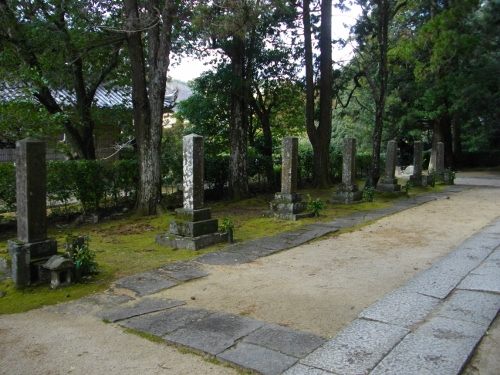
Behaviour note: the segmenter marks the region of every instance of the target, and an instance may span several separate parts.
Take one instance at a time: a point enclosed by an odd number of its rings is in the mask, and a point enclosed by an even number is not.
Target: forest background
[[[47,140],[51,146],[62,148],[74,159],[82,160],[80,178],[89,173],[104,162],[95,161],[95,128],[100,124],[110,124],[120,130],[119,152],[126,182],[134,185],[132,197],[138,214],[152,215],[161,211],[164,186],[179,183],[182,178],[182,136],[193,132],[205,136],[205,174],[209,185],[235,200],[245,199],[257,190],[274,191],[279,188],[281,137],[296,136],[300,139],[300,184],[327,189],[338,179],[343,137],[357,138],[359,169],[368,187],[377,186],[387,140],[398,141],[400,165],[412,164],[413,141],[424,141],[426,151],[425,168],[433,169],[437,141],[445,143],[446,165],[450,168],[500,165],[500,53],[500,0],[428,0],[422,1],[358,0],[354,2],[325,0],[189,0],[128,0],[118,1],[36,0],[32,1],[0,0],[0,73],[3,87],[16,87],[18,97],[0,102],[0,140],[2,147],[14,147],[16,140],[31,136]],[[168,71],[174,60],[188,56],[211,59],[213,68],[189,83],[193,93],[187,100],[177,103],[165,94]],[[361,11],[347,39],[332,39],[332,6],[342,10],[354,5]],[[110,108],[97,107],[94,95],[101,86],[110,92],[128,90],[131,100]],[[348,44],[353,48],[353,58],[339,66],[332,59],[332,50]],[[12,193],[12,165],[1,165],[3,185]],[[169,127],[163,127],[165,112],[174,112],[176,121]],[[59,173],[75,173],[79,168],[55,166]],[[59,133],[65,133],[67,144],[56,142]],[[56,95],[62,90],[71,94],[71,100]],[[0,197],[5,203],[9,193],[0,189]]]

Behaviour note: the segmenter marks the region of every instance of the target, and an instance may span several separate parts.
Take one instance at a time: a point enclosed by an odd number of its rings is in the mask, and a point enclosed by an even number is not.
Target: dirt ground
[[[500,216],[500,188],[485,187],[471,189],[386,217],[353,232],[329,237],[249,263],[235,266],[207,266],[211,276],[189,282],[159,293],[158,296],[185,301],[187,306],[234,313],[320,335],[327,338],[335,335],[357,317],[359,313],[385,295],[400,286],[444,256],[469,237]],[[117,324],[105,324],[87,311],[76,312],[59,306],[40,309],[21,314],[0,316],[0,374],[193,374],[237,374],[236,370],[206,361],[200,356],[180,351],[163,343],[155,343],[126,332]],[[498,346],[500,339],[500,325],[496,322],[466,371],[467,375],[491,375],[500,373]],[[485,185],[497,184],[500,180],[489,180]],[[475,181],[476,175],[462,175]]]

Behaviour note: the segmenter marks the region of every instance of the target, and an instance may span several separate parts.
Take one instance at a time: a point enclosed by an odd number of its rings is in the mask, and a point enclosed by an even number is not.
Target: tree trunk
[[[371,168],[366,182],[366,186],[371,187],[376,187],[380,176],[380,157],[383,127],[385,112],[385,107],[387,95],[388,77],[388,61],[387,57],[388,49],[388,32],[390,17],[390,0],[380,0],[376,2],[377,5],[375,18],[377,19],[377,30],[378,54],[378,67],[375,79],[372,78],[370,72],[366,70],[366,77],[372,92],[376,108],[375,119],[372,141],[373,143]]]
[[[141,32],[142,27],[139,23],[139,16],[137,0],[124,0],[124,8],[126,16],[132,77],[132,98],[134,113],[135,132],[139,162],[139,186],[135,210],[140,215],[153,215],[157,213],[158,206],[161,200],[161,147],[163,112],[171,39],[174,5],[174,0],[165,0],[161,18],[162,22],[148,29],[148,79],[146,73],[145,55]],[[152,17],[160,8],[158,0],[151,0],[146,3],[146,9]]]
[[[231,104],[230,133],[229,135],[230,149],[229,182],[229,194],[232,199],[238,201],[249,197],[247,166],[247,131],[248,127],[247,104],[245,99],[249,96],[246,94],[245,57],[245,41],[243,37],[239,36],[235,36],[230,56],[231,60],[232,71],[237,79],[233,81]]]
[[[329,176],[329,148],[331,139],[332,125],[332,72],[331,27],[332,4],[331,0],[323,0],[321,6],[321,31],[320,48],[321,52],[320,67],[321,78],[320,89],[320,116],[317,128],[314,122],[314,92],[311,29],[309,7],[309,0],[303,0],[303,12],[306,70],[306,127],[309,139],[312,146],[314,155],[313,186],[317,188],[327,188],[331,187],[331,182]]]

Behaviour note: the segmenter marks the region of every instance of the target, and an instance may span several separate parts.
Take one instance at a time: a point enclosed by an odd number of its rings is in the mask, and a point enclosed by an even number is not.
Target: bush
[[[65,161],[48,161],[47,166],[46,193],[50,204],[54,205],[58,203],[62,203],[66,214],[68,213],[68,205],[71,198],[74,194],[74,185],[71,174],[71,164]]]
[[[0,163],[0,212],[8,212],[16,210],[16,172],[14,163]]]
[[[65,161],[70,164],[70,171],[75,188],[74,194],[81,203],[84,211],[94,210],[98,210],[100,201],[105,197],[106,185],[109,181],[106,175],[103,161],[97,160],[80,160],[76,161]]]

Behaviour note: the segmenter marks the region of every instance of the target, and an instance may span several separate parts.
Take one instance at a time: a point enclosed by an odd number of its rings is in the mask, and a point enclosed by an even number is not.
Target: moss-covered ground
[[[86,235],[90,237],[90,248],[96,252],[96,259],[100,267],[99,273],[84,279],[85,282],[53,290],[47,285],[41,285],[24,288],[16,288],[9,279],[0,283],[0,314],[8,314],[26,311],[44,306],[81,298],[87,295],[107,289],[112,282],[120,278],[138,273],[176,261],[191,259],[204,253],[219,250],[226,245],[221,244],[197,251],[175,249],[156,244],[154,240],[154,234],[168,231],[170,222],[174,217],[174,211],[152,217],[136,217],[131,214],[125,214],[114,220],[82,225],[69,229],[51,222],[47,237],[56,239],[61,253],[65,251],[65,240],[70,231],[72,235]],[[234,223],[234,241],[240,242],[271,235],[293,229],[319,221],[330,221],[354,212],[380,209],[393,204],[396,199],[406,199],[389,194],[377,194],[372,202],[365,202],[353,205],[325,204],[319,217],[295,221],[290,221],[272,218],[260,218],[259,213],[269,209],[269,203],[274,197],[270,195],[259,195],[249,199],[237,202],[224,201],[206,202],[206,206],[211,208],[213,218],[219,219],[219,225],[228,214]],[[324,190],[300,190],[304,201],[309,193],[313,200],[320,198],[325,203],[332,197],[335,188]],[[0,235],[0,257],[9,259],[7,240],[16,237],[15,230],[4,230]],[[438,185],[434,188],[414,188],[410,190],[410,196],[443,189],[443,185]]]

